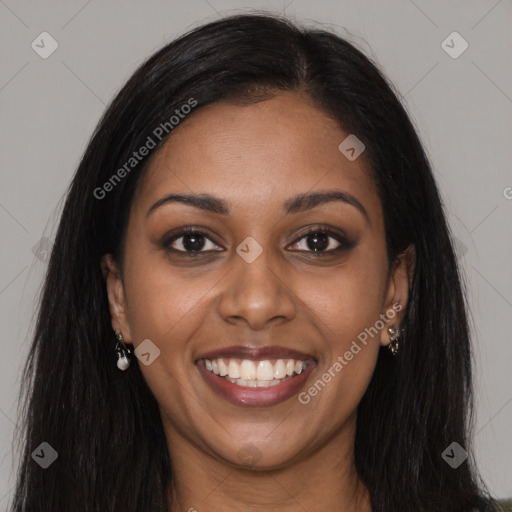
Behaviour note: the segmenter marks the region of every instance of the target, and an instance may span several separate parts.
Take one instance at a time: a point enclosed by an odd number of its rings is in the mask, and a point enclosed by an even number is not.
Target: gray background
[[[46,265],[45,248],[51,244],[63,196],[89,138],[107,103],[139,64],[163,44],[188,29],[227,14],[255,9],[283,12],[298,21],[313,20],[338,31],[376,59],[398,89],[418,129],[433,165],[457,244],[460,262],[465,272],[474,322],[477,404],[475,444],[477,460],[488,486],[499,497],[512,496],[512,391],[510,365],[512,358],[512,274],[509,269],[512,261],[511,217],[512,213],[512,67],[509,60],[512,53],[512,4],[510,0],[453,1],[397,0],[388,1],[228,0],[147,1],[87,0],[32,2],[25,0],[0,0],[0,159],[0,224],[1,242],[0,283],[1,346],[0,369],[0,509],[5,511],[13,493],[15,456],[11,443],[17,420],[16,405],[21,365],[27,352],[35,308]],[[46,30],[60,45],[48,59],[42,59],[30,46]],[[455,30],[470,44],[459,58],[452,58],[440,44]],[[460,41],[448,39],[447,44],[460,50]]]

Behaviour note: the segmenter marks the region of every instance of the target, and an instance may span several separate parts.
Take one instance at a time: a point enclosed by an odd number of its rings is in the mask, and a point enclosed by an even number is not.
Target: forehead
[[[371,216],[380,215],[380,203],[364,155],[352,161],[346,158],[337,147],[350,135],[336,122],[315,106],[308,97],[300,93],[288,92],[260,102],[242,106],[226,102],[220,102],[201,108],[180,123],[153,158],[138,191],[136,202],[143,208],[148,208],[163,195],[173,192],[186,193],[208,193],[225,199],[235,212],[252,215],[280,207],[288,197],[316,190],[341,189],[357,197]]]

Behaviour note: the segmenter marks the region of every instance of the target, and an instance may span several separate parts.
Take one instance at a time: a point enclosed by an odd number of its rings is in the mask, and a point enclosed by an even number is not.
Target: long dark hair
[[[426,155],[405,110],[378,68],[349,42],[324,30],[303,28],[278,17],[257,14],[228,17],[200,27],[165,46],[141,65],[110,104],[92,137],[71,184],[49,262],[33,341],[24,372],[20,398],[23,438],[19,439],[21,458],[13,505],[14,512],[95,511],[151,512],[165,506],[165,490],[173,474],[158,406],[136,363],[123,373],[115,367],[115,341],[99,259],[108,252],[122,263],[123,244],[132,197],[150,159],[167,138],[154,135],[156,130],[187,103],[196,109],[220,100],[254,102],[284,91],[304,91],[316,105],[366,144],[366,153],[383,207],[389,264],[411,243],[416,249],[416,263],[404,325],[406,334],[395,359],[382,348],[373,378],[359,406],[355,448],[356,469],[370,493],[373,512],[495,510],[495,503],[487,494],[473,467],[470,432],[472,412],[471,354],[465,298],[441,201]],[[442,452],[455,441],[471,455],[455,470],[442,458]],[[57,461],[43,470],[31,455],[45,441],[58,453]],[[134,151],[146,144],[150,136],[157,146],[128,171],[126,165]]]

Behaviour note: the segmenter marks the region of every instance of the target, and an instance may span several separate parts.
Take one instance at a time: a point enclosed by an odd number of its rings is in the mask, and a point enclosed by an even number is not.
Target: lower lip
[[[285,382],[268,387],[257,388],[244,387],[230,382],[223,377],[221,377],[206,369],[204,361],[199,361],[197,365],[201,373],[213,389],[229,402],[236,406],[243,407],[269,407],[284,402],[296,394],[313,370],[315,366],[313,362],[300,374]]]

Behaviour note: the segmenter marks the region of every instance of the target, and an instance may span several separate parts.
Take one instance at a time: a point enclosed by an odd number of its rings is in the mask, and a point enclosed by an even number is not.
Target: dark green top
[[[501,506],[503,512],[512,512],[512,500],[501,500],[503,501],[499,501],[500,506]]]

